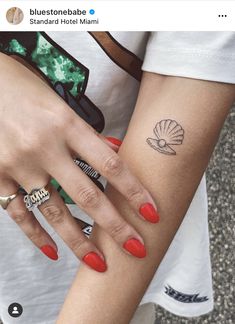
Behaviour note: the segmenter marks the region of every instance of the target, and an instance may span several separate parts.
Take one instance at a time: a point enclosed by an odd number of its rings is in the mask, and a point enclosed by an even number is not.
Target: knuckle
[[[84,208],[91,208],[98,207],[98,206],[100,202],[100,194],[98,191],[98,189],[92,187],[89,187],[79,190],[78,197],[78,201],[81,207]]]
[[[4,174],[10,172],[12,173],[12,168],[14,165],[14,159],[11,155],[7,154],[5,154],[1,156],[0,167],[1,169],[1,173]]]
[[[123,237],[124,234],[126,234],[129,228],[127,224],[128,223],[123,222],[119,222],[119,223],[112,224],[109,228],[108,230],[110,235],[114,238],[117,239],[120,237]]]
[[[53,224],[59,224],[63,222],[64,222],[64,214],[62,210],[62,209],[55,205],[51,205],[43,207],[42,207],[41,211],[48,221]]]
[[[138,201],[142,200],[144,192],[143,188],[140,185],[136,184],[134,185],[132,185],[129,189],[128,187],[127,193],[127,197],[126,197],[129,202],[136,201]]]
[[[53,126],[54,130],[58,130],[57,129],[61,130],[61,129],[63,130],[66,126],[67,121],[70,121],[66,113],[63,113],[63,119],[61,115],[56,117],[53,123]]]
[[[123,163],[121,159],[118,155],[110,155],[104,162],[103,167],[104,173],[108,175],[109,176],[116,176],[120,174],[123,169]]]
[[[18,151],[20,157],[32,154],[36,152],[41,148],[42,144],[42,136],[36,136],[31,134],[29,135],[24,137],[24,139],[21,139],[20,142],[18,146]]]
[[[11,212],[11,216],[13,219],[17,224],[21,224],[25,222],[27,218],[27,211],[18,209],[16,210],[15,210]]]
[[[36,228],[32,233],[28,235],[29,238],[32,242],[36,242],[41,240],[40,239],[44,236],[42,236],[42,232],[40,228]]]
[[[53,119],[53,126],[54,130],[64,130],[69,124],[70,128],[73,123],[74,119],[69,112],[69,111],[68,107],[67,109],[63,109],[60,114],[57,114]]]
[[[83,247],[87,245],[87,243],[85,237],[80,237],[75,239],[70,242],[70,246],[73,251],[78,254],[81,254],[82,252]]]

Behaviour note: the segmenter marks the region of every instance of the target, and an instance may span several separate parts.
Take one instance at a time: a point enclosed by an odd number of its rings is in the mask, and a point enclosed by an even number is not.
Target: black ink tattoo
[[[184,139],[184,131],[182,127],[176,121],[169,119],[165,119],[167,120],[162,120],[156,124],[156,125],[153,131],[156,137],[156,139],[152,138],[147,138],[147,143],[154,149],[161,153],[169,155],[176,155],[176,152],[172,149],[170,145],[181,145]]]

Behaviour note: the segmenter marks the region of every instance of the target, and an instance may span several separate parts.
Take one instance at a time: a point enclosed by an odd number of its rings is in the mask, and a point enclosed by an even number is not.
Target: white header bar
[[[235,1],[166,1],[115,1],[43,1],[20,1],[0,0],[0,30],[5,31],[35,31],[39,30],[62,31],[70,30],[87,31],[101,31],[105,30],[114,31],[141,31],[168,30],[213,31],[230,31],[235,30]],[[19,7],[23,12],[24,18],[22,22],[16,25],[7,21],[6,16],[7,10],[12,7]]]

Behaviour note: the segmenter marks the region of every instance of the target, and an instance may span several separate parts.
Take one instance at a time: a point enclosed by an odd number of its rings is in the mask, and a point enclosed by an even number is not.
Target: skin
[[[123,245],[129,238],[135,238],[143,243],[143,239],[136,229],[127,223],[112,203],[74,163],[73,158],[79,155],[98,171],[102,175],[128,200],[129,204],[136,214],[141,218],[141,222],[145,223],[144,219],[139,212],[140,206],[145,203],[155,204],[150,194],[128,168],[127,164],[116,154],[117,147],[111,144],[102,136],[97,133],[68,107],[66,103],[45,83],[27,68],[12,58],[0,53],[0,87],[1,91],[0,114],[0,196],[9,196],[16,192],[20,184],[29,194],[33,189],[45,187],[52,177],[56,179],[77,205],[93,218],[113,239],[119,248],[123,249]],[[51,198],[40,206],[40,210],[47,220],[80,260],[88,253],[95,252],[104,259],[103,253],[85,236],[80,227],[56,191],[51,188]],[[7,211],[12,218],[33,243],[39,248],[48,244],[58,250],[56,244],[49,235],[41,226],[33,214],[26,209],[22,195],[18,195],[8,206]]]
[[[144,73],[137,103],[127,134],[118,154],[126,161],[133,172],[151,193],[158,205],[161,219],[159,224],[151,226],[147,223],[143,225],[129,207],[127,203],[110,184],[107,189],[106,194],[126,220],[132,224],[143,236],[147,250],[147,256],[143,259],[139,260],[131,258],[118,249],[110,237],[96,223],[90,239],[106,254],[108,269],[105,273],[100,274],[92,272],[82,264],[79,269],[57,320],[56,324],[85,324],[89,323],[104,324],[125,324],[129,323],[133,315],[183,219],[206,168],[225,118],[235,98],[235,85],[197,80],[186,78],[164,76],[152,73]],[[176,155],[170,156],[159,153],[146,143],[147,138],[154,137],[153,130],[157,122],[168,118],[176,120],[183,128],[185,132],[183,145],[174,145]]]

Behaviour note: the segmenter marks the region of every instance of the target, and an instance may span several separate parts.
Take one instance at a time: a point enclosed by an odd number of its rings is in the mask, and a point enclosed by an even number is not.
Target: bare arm
[[[79,270],[67,297],[56,324],[81,324],[94,323],[98,324],[129,323],[155,272],[170,244],[188,208],[207,165],[225,118],[235,98],[235,85],[183,78],[163,76],[151,73],[145,73],[142,82],[138,100],[134,114],[126,136],[119,153],[122,158],[127,161],[131,169],[148,189],[158,204],[161,219],[158,225],[143,224],[130,209],[126,201],[110,185],[107,190],[107,194],[123,216],[143,235],[147,249],[147,257],[140,260],[135,260],[118,249],[111,239],[99,226],[95,225],[91,238],[104,253],[108,266],[107,273],[97,274],[82,266]],[[157,139],[152,130],[159,121],[167,119],[175,120],[182,128],[182,142],[167,148],[161,143],[151,140],[147,142],[147,138]],[[177,154],[166,154],[166,150],[174,149]]]

